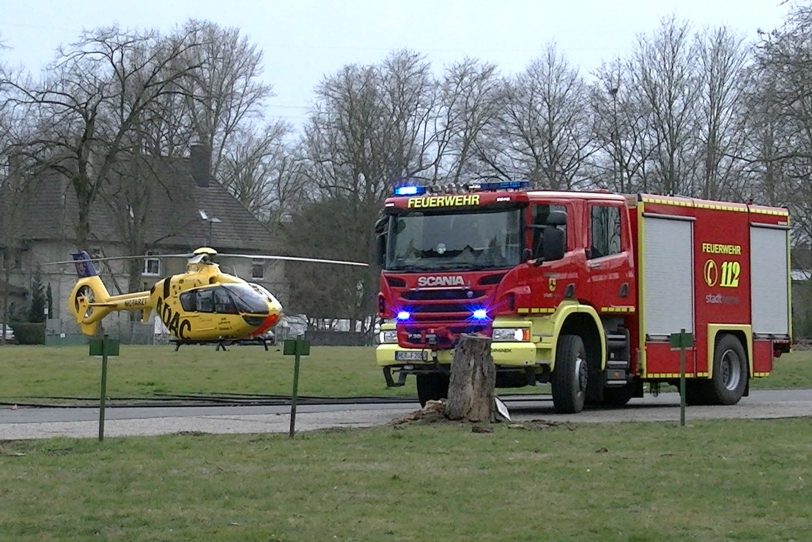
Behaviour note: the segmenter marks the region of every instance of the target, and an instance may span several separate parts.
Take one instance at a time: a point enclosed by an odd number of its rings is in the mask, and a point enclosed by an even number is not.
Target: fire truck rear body
[[[745,393],[750,378],[769,375],[774,357],[789,349],[791,331],[789,287],[789,219],[786,209],[684,198],[647,195],[629,196],[599,192],[566,192],[499,190],[457,194],[396,197],[386,200],[385,259],[380,284],[379,310],[383,322],[377,358],[389,385],[402,384],[406,374],[417,374],[421,402],[444,395],[454,345],[462,332],[490,335],[498,387],[515,387],[551,381],[557,410],[576,413],[587,402],[621,404],[642,393],[644,382],[673,382],[679,378],[679,352],[668,342],[671,335],[684,330],[696,339],[685,355],[690,399],[694,402],[734,403]]]

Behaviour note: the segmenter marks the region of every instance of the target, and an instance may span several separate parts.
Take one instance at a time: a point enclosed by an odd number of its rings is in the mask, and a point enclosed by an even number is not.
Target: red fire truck
[[[785,208],[642,194],[633,196],[601,192],[528,191],[526,182],[481,183],[453,193],[431,192],[420,186],[402,186],[385,202],[384,215],[377,225],[381,263],[379,314],[382,323],[376,357],[389,386],[404,385],[407,375],[415,375],[420,402],[446,397],[454,346],[462,333],[480,333],[492,338],[491,351],[497,370],[497,387],[517,387],[550,382],[554,406],[558,412],[578,413],[585,404],[621,405],[643,394],[643,384],[677,383],[680,376],[680,351],[669,341],[676,333],[690,333],[694,341],[685,353],[686,397],[689,404],[735,404],[748,392],[750,379],[769,375],[774,359],[790,349],[789,215]]]

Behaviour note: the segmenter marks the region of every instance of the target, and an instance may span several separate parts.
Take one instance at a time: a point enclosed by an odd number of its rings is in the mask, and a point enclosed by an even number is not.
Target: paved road
[[[288,433],[290,422],[288,406],[219,406],[215,407],[110,408],[106,410],[105,437],[158,435],[186,432],[221,433]],[[679,396],[674,392],[632,400],[627,407],[618,409],[589,409],[576,415],[555,415],[549,397],[536,397],[529,399],[514,396],[507,401],[513,421],[518,423],[536,420],[583,423],[638,421],[679,421]],[[54,437],[93,438],[98,436],[98,408],[18,408],[0,407],[0,440],[33,439]],[[772,390],[753,392],[734,407],[689,407],[686,412],[688,421],[700,419],[812,417],[812,390]],[[399,417],[419,409],[415,402],[399,403],[350,405],[300,405],[297,412],[296,432],[327,428],[367,427],[386,424]]]

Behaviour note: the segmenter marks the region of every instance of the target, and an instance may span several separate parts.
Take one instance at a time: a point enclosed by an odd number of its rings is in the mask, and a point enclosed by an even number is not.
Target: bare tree
[[[702,176],[698,193],[706,199],[735,198],[735,194],[741,194],[741,163],[733,158],[740,154],[744,143],[741,123],[745,114],[743,106],[744,76],[747,60],[747,51],[743,45],[743,39],[733,34],[725,26],[712,30],[708,30],[695,38],[699,61],[701,90],[698,97],[697,119],[702,158]]]
[[[590,100],[595,118],[595,146],[601,150],[593,155],[593,164],[598,172],[597,176],[604,185],[622,193],[641,191],[647,191],[647,171],[645,166],[650,157],[652,148],[648,139],[650,117],[647,106],[640,93],[632,82],[633,78],[629,63],[620,59],[601,66],[596,73],[597,80],[592,86],[590,93]]]
[[[265,100],[272,95],[272,86],[261,81],[263,52],[236,28],[223,28],[212,22],[191,20],[180,30],[179,37],[192,40],[201,46],[185,51],[181,58],[183,65],[197,65],[201,68],[187,73],[183,81],[179,81],[185,91],[187,110],[196,137],[212,151],[212,173],[215,178],[219,177],[223,161],[229,150],[232,140],[254,120],[261,119]]]
[[[502,97],[504,101],[502,113],[491,137],[497,144],[501,141],[501,152],[489,159],[495,169],[513,177],[528,179],[538,186],[553,189],[574,189],[586,181],[580,174],[586,160],[592,152],[591,130],[586,88],[579,74],[558,52],[554,45],[549,45],[543,57],[532,62],[526,71],[505,83]]]
[[[756,156],[765,173],[762,185],[768,197],[776,197],[791,207],[797,241],[808,242],[812,237],[812,156],[812,48],[812,6],[797,6],[791,11],[783,27],[767,34],[763,34],[756,53],[756,74],[762,92],[755,96],[756,102],[761,105],[758,116],[750,120],[750,126],[765,138]]]
[[[178,69],[177,60],[197,44],[182,37],[161,38],[153,32],[131,33],[113,27],[83,34],[81,40],[67,49],[60,49],[59,57],[52,67],[52,77],[40,85],[30,85],[25,81],[4,79],[0,85],[10,95],[6,102],[25,109],[38,124],[38,136],[20,150],[36,161],[40,169],[57,171],[70,180],[78,202],[78,216],[76,236],[79,246],[85,246],[90,236],[90,210],[102,186],[115,165],[125,156],[133,153],[133,129],[154,101],[164,95],[178,92],[177,82],[195,70],[198,66],[188,64]]]
[[[291,129],[286,123],[277,121],[268,125],[262,133],[257,134],[250,130],[242,130],[237,133],[223,157],[220,176],[223,184],[237,199],[257,217],[269,222],[276,223],[280,222],[286,206],[300,189],[300,183],[295,182],[299,177],[297,170],[300,164],[286,144],[285,137]]]
[[[661,21],[660,27],[651,35],[639,37],[633,61],[634,85],[641,91],[651,117],[650,122],[654,165],[658,178],[655,186],[650,182],[648,188],[658,192],[690,195],[694,192],[695,130],[695,119],[694,108],[700,87],[693,60],[695,53],[690,36],[688,23],[678,21],[673,17]]]
[[[324,254],[364,261],[374,261],[375,240],[373,227],[384,199],[395,183],[419,175],[436,175],[440,149],[434,129],[436,125],[437,83],[431,75],[430,66],[422,56],[408,51],[399,51],[391,54],[379,65],[363,66],[351,65],[324,79],[316,90],[317,100],[309,122],[305,128],[303,172],[309,186],[310,203],[297,214],[315,208],[326,214],[327,220],[309,220],[309,241],[301,240],[295,248],[319,246],[321,239],[333,239],[323,248]],[[347,285],[344,290],[351,293],[353,304],[347,308],[368,325],[372,322],[367,317],[374,313],[373,299],[377,288],[377,276],[374,268],[366,274],[357,286]],[[316,288],[311,294],[313,299],[330,294]],[[304,277],[298,272],[297,280]],[[297,223],[294,211],[293,224]]]
[[[437,165],[437,169],[443,168],[452,182],[457,183],[463,180],[478,177],[487,166],[477,160],[483,139],[482,132],[485,127],[496,120],[499,112],[499,82],[495,65],[483,63],[475,59],[467,58],[462,61],[451,65],[445,72],[441,85],[441,97],[442,111],[439,121],[437,138],[439,154],[442,158]],[[438,170],[436,177],[441,175]]]

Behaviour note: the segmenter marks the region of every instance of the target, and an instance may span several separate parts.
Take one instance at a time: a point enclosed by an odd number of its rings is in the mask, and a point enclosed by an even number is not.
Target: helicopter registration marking
[[[174,312],[168,304],[165,304],[163,298],[159,297],[156,306],[156,312],[168,330],[180,339],[187,339],[186,333],[191,331],[191,322],[187,319],[181,319],[179,312]]]
[[[125,300],[124,302],[124,306],[130,308],[128,307],[146,306],[147,304],[147,300],[145,299],[134,299],[130,300]]]

